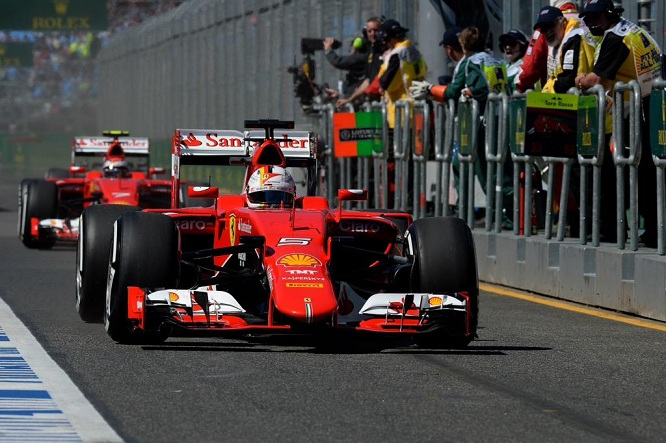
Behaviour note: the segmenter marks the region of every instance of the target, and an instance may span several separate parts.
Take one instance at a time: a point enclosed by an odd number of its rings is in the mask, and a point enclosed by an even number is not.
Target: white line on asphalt
[[[0,365],[0,441],[4,441],[8,438],[15,441],[25,441],[52,437],[59,441],[75,441],[79,439],[84,442],[122,442],[122,440],[89,402],[67,375],[48,355],[30,332],[16,316],[8,305],[0,298],[0,360],[5,359]]]

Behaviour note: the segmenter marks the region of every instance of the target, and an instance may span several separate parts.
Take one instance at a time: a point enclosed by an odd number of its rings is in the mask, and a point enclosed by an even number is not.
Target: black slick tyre
[[[124,215],[117,220],[114,230],[112,248],[109,260],[109,267],[106,294],[106,305],[104,315],[104,322],[107,333],[114,341],[125,344],[148,343],[159,343],[166,339],[170,331],[161,324],[152,323],[146,324],[146,330],[138,330],[128,317],[128,286],[135,286],[143,288],[177,288],[179,266],[178,255],[178,232],[175,224],[171,218],[163,214],[140,212],[132,212]]]
[[[31,218],[41,219],[56,218],[58,206],[58,190],[56,184],[48,181],[36,179],[27,179],[22,181],[19,187],[19,204],[18,219],[19,238],[26,247],[33,249],[47,249],[52,247],[55,243],[55,239],[50,237],[41,235],[36,238],[31,235]]]
[[[104,311],[109,252],[113,231],[113,225],[116,219],[127,212],[140,211],[140,207],[124,205],[94,205],[85,209],[79,219],[79,236],[77,242],[76,269],[76,300],[75,307],[82,320],[86,322],[102,322]]]
[[[454,217],[434,217],[416,220],[407,230],[405,249],[415,258],[410,281],[412,292],[443,293],[466,292],[469,296],[469,308],[471,315],[471,332],[467,333],[463,317],[456,320],[454,331],[447,327],[437,329],[417,336],[417,343],[422,346],[442,348],[458,348],[467,346],[473,339],[476,333],[478,310],[478,277],[474,243],[471,231],[461,218]]]

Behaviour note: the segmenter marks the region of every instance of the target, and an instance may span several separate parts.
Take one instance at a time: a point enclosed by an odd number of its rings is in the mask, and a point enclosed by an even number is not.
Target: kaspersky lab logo
[[[67,12],[69,6],[70,0],[53,0],[53,3],[55,8],[56,14],[61,15],[65,15]]]

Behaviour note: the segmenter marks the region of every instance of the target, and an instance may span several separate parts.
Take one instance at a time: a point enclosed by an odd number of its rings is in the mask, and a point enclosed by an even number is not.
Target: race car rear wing
[[[74,164],[76,157],[84,156],[88,157],[103,156],[106,154],[109,148],[116,138],[109,136],[75,136],[72,142],[72,164]],[[117,137],[126,156],[137,157],[149,157],[149,139],[145,137]]]
[[[251,164],[254,151],[266,140],[266,131],[252,130],[243,132],[235,130],[193,129],[176,129],[172,141],[172,207],[178,207],[178,192],[180,184],[181,165],[217,165],[246,166]],[[273,136],[281,150],[286,162],[286,167],[293,167],[306,168],[308,172],[307,185],[307,195],[314,195],[316,188],[316,158],[317,136],[314,132],[275,128]]]
[[[264,131],[248,131],[201,129],[177,129],[172,140],[172,166],[183,164],[198,165],[243,165],[249,163],[256,148],[266,140]],[[317,136],[314,132],[290,130],[276,130],[275,138],[287,162],[287,166],[305,166],[316,159]],[[178,171],[174,170],[174,174]]]

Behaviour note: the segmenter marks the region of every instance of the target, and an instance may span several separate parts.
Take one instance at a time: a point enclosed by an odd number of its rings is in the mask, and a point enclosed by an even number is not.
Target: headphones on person
[[[368,40],[367,29],[367,23],[371,21],[376,22],[378,22],[380,26],[384,22],[385,18],[384,16],[373,16],[375,17],[371,17],[365,21],[365,24],[363,25],[362,32],[363,37],[366,41],[370,41]]]

